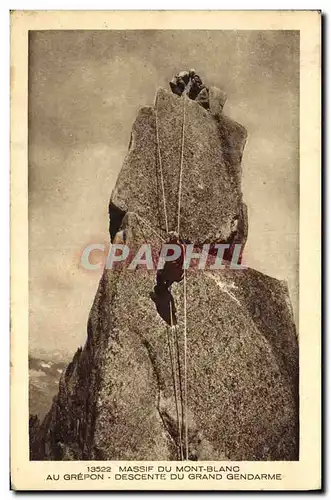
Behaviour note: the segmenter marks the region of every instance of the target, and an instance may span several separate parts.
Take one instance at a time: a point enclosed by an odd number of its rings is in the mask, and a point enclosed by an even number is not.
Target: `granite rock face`
[[[47,460],[177,460],[179,440],[173,365],[178,381],[180,375],[172,346],[177,345],[179,366],[184,366],[184,282],[172,285],[169,301],[158,303],[151,299],[156,274],[142,266],[131,272],[124,264],[112,269],[105,269],[88,319],[86,344],[76,354],[61,378],[58,393],[49,412],[31,440],[31,459]],[[298,345],[287,285],[251,269],[233,269],[227,266],[217,271],[188,269],[186,284],[187,328],[187,358],[188,448],[190,460],[298,460]],[[184,239],[197,243],[225,241],[245,242],[247,235],[247,212],[241,196],[241,160],[246,134],[242,127],[219,113],[211,114],[193,101],[186,103],[188,123],[182,208],[181,233]],[[159,250],[165,231],[160,203],[155,136],[155,114],[152,108],[144,108],[138,113],[128,154],[110,202],[110,233],[113,241],[125,241],[134,252],[146,241]],[[181,124],[183,100],[161,89],[158,93],[160,137],[163,147],[165,190],[171,227],[176,223]],[[167,318],[170,298],[177,326],[169,329]]]
[[[182,146],[183,108],[185,102],[185,123],[180,224],[182,239],[198,244],[224,242],[233,240],[240,217],[244,214],[241,187],[241,159],[247,135],[244,127],[220,113],[220,106],[216,98],[211,100],[211,107],[217,112],[215,116],[192,100],[177,96],[161,88],[157,93],[154,108],[141,108],[133,127],[129,151],[110,200],[110,211],[134,212],[145,219],[155,228],[165,231],[165,220],[163,204],[161,171],[156,136],[156,112],[158,125],[159,144],[162,166],[169,230],[176,230],[177,225],[180,169]],[[239,237],[244,243],[248,234],[243,234]],[[247,220],[241,224],[247,233]]]

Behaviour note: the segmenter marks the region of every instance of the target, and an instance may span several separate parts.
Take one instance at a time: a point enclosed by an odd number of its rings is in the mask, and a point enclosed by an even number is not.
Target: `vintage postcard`
[[[321,232],[321,16],[319,11],[122,11],[13,11],[11,17],[11,485],[14,490],[315,490],[321,489]]]

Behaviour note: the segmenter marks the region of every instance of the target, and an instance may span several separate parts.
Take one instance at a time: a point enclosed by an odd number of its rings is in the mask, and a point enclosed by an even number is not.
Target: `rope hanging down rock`
[[[156,100],[155,107],[156,131],[156,138],[158,153],[159,164],[161,181],[161,186],[163,201],[164,215],[165,219],[165,223],[166,233],[168,233],[169,232],[168,221],[166,203],[165,191],[164,184],[164,180],[162,162],[159,137],[159,132],[157,106],[157,102]]]
[[[184,330],[183,334],[184,338],[184,410],[183,421],[185,445],[185,456],[188,460],[188,427],[187,404],[187,319],[186,288],[186,275],[185,262],[184,264],[183,276],[183,280],[184,312]],[[181,209],[182,187],[184,156],[185,127],[186,115],[185,110],[186,97],[184,94],[183,99],[183,111],[182,134],[181,147],[180,170],[179,178],[178,201],[177,228],[178,236],[180,233],[180,223]]]
[[[188,460],[189,453],[188,448],[188,418],[187,411],[188,407],[187,388],[187,320],[186,281],[186,272],[184,266],[183,283],[184,307],[184,319],[183,317],[184,327],[183,337],[184,345],[184,382],[182,385],[182,379],[177,330],[177,325],[173,325],[173,315],[172,306],[170,302],[170,337],[172,341],[169,344],[169,348],[175,397],[180,459]],[[180,225],[181,207],[184,152],[185,129],[186,121],[186,101],[187,97],[183,95],[183,116],[181,142],[181,151],[179,177],[178,200],[177,223],[177,232],[180,236]],[[165,193],[163,168],[159,136],[159,125],[157,107],[157,100],[155,106],[156,132],[156,139],[160,172],[164,214],[166,232],[169,233],[167,206]],[[173,364],[177,357],[181,410],[180,412],[177,390],[178,392],[176,368]],[[177,356],[173,356],[175,350]],[[169,338],[168,325],[167,332]],[[183,386],[184,388],[184,397],[183,394]],[[181,421],[179,415],[181,415]]]

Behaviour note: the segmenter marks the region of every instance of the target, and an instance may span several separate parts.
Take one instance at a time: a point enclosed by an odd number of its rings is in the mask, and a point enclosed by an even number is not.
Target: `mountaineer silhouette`
[[[195,69],[191,69],[188,71],[181,71],[175,75],[169,83],[171,89],[173,93],[179,96],[186,95],[191,99],[196,101],[206,109],[209,109],[209,90],[203,83],[200,76],[196,73]]]

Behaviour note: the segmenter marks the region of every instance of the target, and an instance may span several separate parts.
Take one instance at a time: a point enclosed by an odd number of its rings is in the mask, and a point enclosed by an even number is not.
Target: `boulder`
[[[183,458],[182,449],[188,448],[188,460],[298,460],[298,345],[287,284],[248,268],[233,269],[227,261],[223,270],[189,268],[184,282],[173,284],[169,292],[160,297],[153,295],[156,272],[140,266],[131,271],[125,262],[112,269],[105,268],[89,317],[85,347],[78,350],[60,380],[58,393],[49,412],[37,429],[34,421],[31,458],[42,460],[175,460]],[[204,243],[245,243],[248,229],[247,212],[241,193],[241,162],[246,136],[244,128],[221,113],[221,95],[211,114],[195,102],[160,89],[157,93],[155,108],[141,108],[134,124],[129,151],[110,201],[110,240],[128,244],[133,255],[145,243],[151,244],[156,256],[166,235],[164,201],[166,205],[169,230],[176,229],[177,220],[183,110],[185,104],[185,125],[180,231],[181,238],[200,246]],[[156,139],[156,110],[160,151]],[[159,158],[159,152],[162,158],[163,190]]]
[[[227,98],[226,93],[214,86],[209,87],[209,105],[210,111],[213,116],[218,117],[222,114],[223,108]]]
[[[189,460],[298,460],[298,348],[292,311],[286,284],[251,269],[232,269],[228,265],[224,270],[214,271],[187,270],[187,400]],[[178,354],[183,380],[184,355],[184,306],[183,283],[174,284],[171,291],[177,328],[169,328],[151,297],[156,274],[140,266],[133,272],[124,265],[112,270],[105,270],[88,320],[88,337],[84,350],[79,350],[61,379],[59,393],[40,433],[41,449],[44,458],[52,460],[78,459],[101,460],[177,460],[179,456],[179,440],[176,398],[180,401],[184,393],[175,392],[172,367]],[[137,248],[146,240],[156,246],[161,244],[156,235],[138,222],[134,214],[128,214],[123,221],[127,242]],[[175,370],[178,386],[179,374],[177,365]],[[177,345],[176,353],[168,347]]]
[[[152,226],[166,233],[164,203],[166,207],[169,230],[177,230],[180,170],[182,150],[182,132],[185,104],[185,119],[180,222],[180,232],[183,239],[199,244],[232,241],[238,221],[244,212],[241,188],[241,169],[240,164],[247,133],[244,127],[227,117],[221,117],[220,121],[196,102],[184,97],[180,97],[163,89],[159,89],[156,95],[155,106],[142,108],[139,112],[133,127],[129,150],[110,200],[110,219],[128,212],[134,212],[148,221]],[[240,239],[244,243],[248,235],[241,235]],[[158,126],[158,142],[156,130],[156,113]],[[162,178],[165,196],[162,191]],[[160,167],[159,152],[162,164]],[[247,221],[241,225],[247,226]]]

